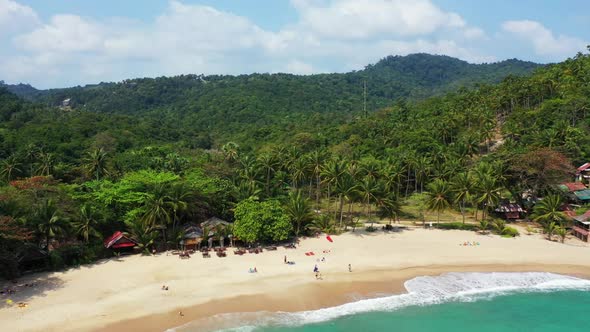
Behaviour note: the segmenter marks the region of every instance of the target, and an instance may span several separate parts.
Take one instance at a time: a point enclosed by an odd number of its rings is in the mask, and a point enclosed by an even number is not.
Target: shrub
[[[60,253],[56,251],[53,251],[49,253],[49,257],[50,265],[51,269],[56,270],[60,270],[64,268],[65,268],[65,263]]]
[[[367,228],[366,226],[366,231],[369,232],[374,232],[378,229],[376,227],[372,226],[368,226]]]
[[[506,226],[502,231],[501,235],[504,237],[514,237],[519,236],[519,233],[517,229],[513,227],[509,226]]]
[[[464,230],[475,231],[479,229],[477,225],[469,224],[464,224],[460,222],[451,222],[449,223],[438,223],[433,226],[436,228],[446,230],[454,230],[452,229],[459,230]]]

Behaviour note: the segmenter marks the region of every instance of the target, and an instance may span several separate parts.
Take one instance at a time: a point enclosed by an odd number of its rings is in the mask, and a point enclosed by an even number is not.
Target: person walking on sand
[[[352,272],[351,264],[348,264],[348,268],[349,272]]]
[[[284,258],[284,262],[286,265],[287,262],[287,258],[285,254]]]

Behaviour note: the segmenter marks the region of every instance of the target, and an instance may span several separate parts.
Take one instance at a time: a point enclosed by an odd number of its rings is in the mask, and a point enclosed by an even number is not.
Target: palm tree
[[[548,240],[552,240],[552,237],[553,233],[560,227],[556,224],[557,223],[553,221],[548,224],[547,223],[544,229],[548,237]]]
[[[345,170],[346,166],[344,161],[338,160],[331,160],[326,163],[322,169],[321,173],[324,179],[323,180],[327,187],[328,211],[328,216],[331,210],[330,208],[331,194],[332,194],[331,189],[337,184]]]
[[[184,183],[178,183],[173,185],[170,189],[169,195],[167,195],[169,200],[169,204],[172,209],[172,217],[173,221],[172,230],[173,235],[176,231],[176,227],[178,222],[180,218],[179,214],[184,212],[188,210],[190,201],[195,198],[194,191]]]
[[[501,187],[493,176],[489,175],[484,175],[480,180],[478,187],[479,191],[478,203],[483,204],[483,214],[482,219],[485,219],[488,214],[490,208],[497,205],[500,199],[500,195]]]
[[[489,222],[487,220],[483,219],[484,220],[481,220],[479,225],[478,228],[479,228],[481,233],[487,233],[487,231],[489,227]]]
[[[567,221],[567,217],[564,212],[560,211],[561,206],[563,205],[563,201],[560,195],[549,195],[544,198],[539,203],[534,206],[532,216],[534,221],[541,223],[543,225],[547,225],[554,222],[562,226]]]
[[[499,220],[494,221],[493,226],[496,230],[496,232],[500,235],[504,234],[504,233],[506,230],[506,221],[504,220],[499,219]]]
[[[351,212],[352,208],[353,200],[358,188],[355,180],[352,175],[348,172],[343,172],[341,179],[337,182],[335,190],[338,193],[339,199],[340,227],[342,228],[343,220],[343,206],[345,199],[349,204],[348,214],[352,216]]]
[[[368,219],[371,223],[371,228],[373,225],[373,220],[371,214],[371,202],[376,201],[381,191],[381,187],[379,182],[372,177],[366,176],[361,183],[358,184],[358,191],[360,195],[362,200],[367,208]]]
[[[398,163],[391,163],[382,170],[381,178],[383,178],[384,182],[384,189],[388,192],[392,191],[399,195],[400,192],[400,188],[402,180],[404,176],[405,171],[402,165]]]
[[[556,233],[561,239],[561,243],[564,243],[565,240],[567,235],[567,229],[565,227],[561,226],[556,228]]]
[[[24,157],[26,161],[29,165],[29,176],[33,177],[33,167],[38,156],[42,151],[34,144],[30,143],[32,144],[28,144],[25,148]]]
[[[224,159],[229,162],[232,163],[238,160],[239,154],[239,146],[237,143],[233,142],[228,142],[222,146],[221,149],[222,150],[224,155]]]
[[[325,214],[321,214],[316,217],[316,219],[309,224],[307,225],[307,229],[313,233],[325,233],[329,234],[333,232],[335,226],[329,215]]]
[[[315,178],[316,184],[316,206],[319,207],[319,203],[321,194],[321,174],[324,163],[327,158],[327,153],[323,150],[314,150],[309,156],[309,161],[312,174],[312,177]]]
[[[276,170],[277,162],[273,155],[269,153],[264,153],[259,156],[257,160],[260,167],[266,176],[266,181],[265,186],[266,192],[266,196],[270,198],[270,182],[271,176]]]
[[[2,168],[0,172],[6,179],[8,181],[12,180],[12,176],[16,173],[22,172],[20,170],[21,164],[19,160],[16,155],[10,155],[10,156],[3,160],[2,163]]]
[[[291,164],[290,169],[292,181],[292,186],[296,189],[298,188],[298,184],[304,181],[308,172],[308,167],[309,165],[306,158],[299,158],[294,160]]]
[[[46,242],[45,248],[48,248],[51,239],[63,233],[66,228],[66,220],[59,215],[57,208],[52,200],[46,200],[39,206],[38,206],[34,212],[33,218],[37,226],[39,233],[43,235]]]
[[[145,212],[141,220],[152,227],[153,227],[170,223],[174,209],[174,205],[169,195],[168,195],[166,186],[162,185],[157,185],[152,193],[148,194],[147,198],[144,202],[144,206]]]
[[[290,192],[287,203],[285,209],[291,220],[294,223],[295,235],[299,236],[301,230],[305,228],[307,223],[313,218],[313,215],[310,208],[309,199],[303,196],[301,190],[295,190]]]
[[[101,234],[95,229],[98,224],[100,219],[100,215],[89,205],[84,205],[80,207],[78,215],[78,220],[73,225],[77,233],[83,237],[84,241],[88,243],[91,236],[93,237],[100,238]]]
[[[464,225],[465,222],[465,206],[466,202],[470,201],[474,192],[473,181],[469,174],[464,172],[456,175],[453,179],[451,185],[451,190],[454,194],[454,201],[459,205],[462,216],[462,221]]]
[[[415,166],[415,191],[418,192],[418,182],[420,185],[420,192],[424,191],[423,190],[423,185],[425,181],[430,174],[431,170],[431,159],[425,156],[422,156],[416,160]]]
[[[145,223],[140,220],[136,220],[134,221],[125,221],[125,225],[127,226],[128,230],[128,235],[135,240],[138,244],[139,248],[143,249],[145,254],[150,254],[150,248],[154,243],[158,235],[158,234],[152,226]]]
[[[385,218],[390,218],[390,225],[393,220],[398,218],[398,217],[401,212],[401,203],[397,195],[397,194],[391,192],[382,197],[379,197],[377,201],[377,205],[379,208],[379,213],[380,217]]]
[[[441,222],[440,221],[440,213],[450,207],[450,190],[447,182],[441,179],[436,179],[427,186],[428,191],[427,194],[427,206],[429,210],[437,212],[437,223]]]
[[[97,148],[87,153],[87,156],[85,160],[86,164],[86,168],[89,175],[96,177],[97,182],[103,176],[108,175],[107,164],[107,153],[101,148]]]
[[[36,172],[40,175],[46,176],[50,175],[53,171],[54,166],[55,164],[55,160],[53,154],[49,153],[45,153],[41,152],[40,154],[39,152],[39,166]]]

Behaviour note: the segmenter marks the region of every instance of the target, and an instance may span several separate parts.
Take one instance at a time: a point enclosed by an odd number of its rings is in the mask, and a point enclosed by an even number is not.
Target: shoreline
[[[34,284],[34,287],[18,287],[18,291],[10,296],[0,295],[0,318],[6,330],[23,332],[50,331],[110,331],[131,328],[148,331],[161,331],[222,312],[267,311],[297,311],[330,307],[367,298],[403,293],[405,280],[422,275],[436,275],[446,272],[523,272],[528,271],[553,272],[581,277],[590,277],[590,246],[578,246],[579,240],[571,238],[564,244],[548,241],[538,234],[507,238],[455,230],[431,230],[417,228],[393,233],[382,232],[370,233],[358,231],[332,236],[333,243],[323,237],[302,239],[296,249],[280,248],[258,254],[235,255],[230,251],[227,257],[202,258],[199,254],[185,260],[166,252],[151,256],[136,255],[110,259],[66,271],[41,273],[24,277],[19,280],[20,285]],[[4,304],[6,299],[29,304],[24,308]],[[324,280],[315,280],[313,270],[317,264]],[[296,264],[284,264],[285,257]],[[463,245],[468,241],[479,244],[468,246]],[[247,272],[257,266],[258,273]],[[183,310],[184,318],[178,315],[179,310]],[[352,274],[348,270],[348,264],[352,265]],[[164,284],[170,290],[161,290]]]
[[[516,266],[512,265],[484,264],[467,266],[441,265],[407,267],[393,270],[377,270],[360,273],[356,276],[358,280],[350,281],[337,280],[331,281],[318,280],[317,282],[297,287],[287,288],[284,293],[276,294],[264,294],[242,295],[213,300],[200,304],[181,309],[184,316],[179,316],[178,310],[119,321],[91,330],[97,332],[121,331],[130,329],[148,332],[159,332],[181,327],[189,323],[199,326],[198,331],[214,331],[225,327],[221,319],[215,319],[215,315],[242,313],[269,312],[298,312],[333,307],[362,300],[407,293],[403,283],[419,276],[435,276],[452,272],[481,272],[485,273],[500,272],[548,272],[590,280],[590,266],[533,264]]]

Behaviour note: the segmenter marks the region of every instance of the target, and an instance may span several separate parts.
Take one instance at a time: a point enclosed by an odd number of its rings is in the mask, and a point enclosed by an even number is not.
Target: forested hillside
[[[393,101],[402,98],[414,101],[463,87],[472,87],[479,83],[496,83],[509,75],[525,75],[540,65],[517,60],[508,60],[498,63],[477,65],[449,57],[424,54],[416,54],[407,56],[390,56],[360,71],[343,74],[326,74],[303,76],[287,74],[258,74],[234,76],[203,76],[191,75],[150,79],[134,79],[116,83],[104,83],[84,87],[50,90],[37,94],[35,100],[50,106],[58,106],[68,98],[73,109],[102,113],[149,116],[162,121],[175,123],[180,121],[196,131],[208,133],[215,141],[220,142],[232,139],[255,145],[261,140],[283,140],[294,126],[300,131],[316,132],[323,126],[341,124],[363,115],[365,81],[367,86],[366,108],[369,113],[391,105]]]
[[[557,210],[565,200],[555,192],[555,184],[570,179],[576,164],[588,161],[590,150],[590,118],[586,115],[590,104],[590,55],[582,53],[561,63],[544,67],[525,77],[511,76],[494,85],[466,88],[425,99],[395,99],[394,95],[378,97],[378,85],[369,87],[375,108],[366,118],[361,116],[363,76],[358,73],[301,77],[289,75],[253,75],[237,77],[186,77],[141,80],[64,91],[78,91],[80,95],[51,93],[56,103],[67,96],[75,99],[95,95],[70,109],[23,101],[5,90],[0,90],[0,142],[2,150],[0,173],[5,185],[0,188],[0,253],[1,271],[18,271],[20,262],[14,253],[30,244],[51,250],[53,268],[90,261],[105,254],[100,241],[116,230],[126,230],[146,249],[165,243],[176,247],[183,234],[179,225],[218,216],[234,222],[235,235],[250,242],[278,241],[297,234],[341,231],[359,219],[398,218],[407,202],[422,201],[424,209],[438,213],[450,208],[477,217],[485,230],[492,211],[503,199],[523,204],[539,224],[557,226],[544,219],[543,208]],[[500,223],[495,226],[499,234],[509,235],[514,232]],[[439,79],[453,80],[454,74],[432,71]],[[117,111],[105,105],[129,106],[122,99],[137,105]],[[300,80],[320,80],[310,86],[302,88]],[[347,75],[359,75],[352,85],[347,85]],[[330,85],[324,98],[318,87]],[[207,91],[207,100],[191,97]],[[260,215],[272,226],[262,227]],[[552,197],[537,205],[537,197]],[[389,58],[376,65],[391,66]],[[209,123],[198,116],[209,113]],[[248,229],[259,229],[261,233],[249,233]],[[214,85],[228,88],[207,90]],[[293,111],[311,109],[308,113]],[[312,207],[322,212],[313,214]]]

